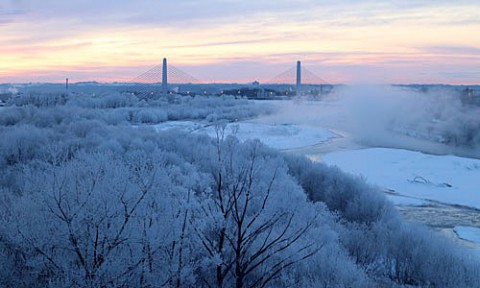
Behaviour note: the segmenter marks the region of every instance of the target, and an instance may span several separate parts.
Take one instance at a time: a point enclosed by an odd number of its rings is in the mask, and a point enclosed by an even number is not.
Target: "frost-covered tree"
[[[207,223],[196,231],[211,262],[207,267],[216,267],[209,275],[210,268],[204,269],[201,276],[207,285],[218,287],[265,287],[282,272],[297,263],[310,257],[320,250],[321,242],[304,239],[316,220],[315,212],[309,207],[304,206],[305,196],[298,187],[287,178],[284,164],[280,158],[262,150],[263,146],[256,140],[242,145],[234,138],[224,138],[224,126],[217,125],[215,157],[211,167],[211,173],[214,181],[211,192],[202,203],[201,218]]]
[[[186,233],[185,228],[177,228],[186,222],[179,214],[186,209],[180,199],[187,195],[186,182],[179,186],[173,183],[179,176],[174,165],[166,163],[166,159],[161,151],[153,151],[149,154],[139,150],[128,151],[125,155],[113,155],[110,151],[99,151],[92,153],[80,153],[75,158],[65,162],[49,163],[38,162],[22,169],[22,176],[25,183],[19,196],[13,194],[5,198],[10,204],[4,212],[8,241],[19,244],[26,260],[23,267],[40,283],[55,283],[60,286],[133,286],[140,286],[155,282],[171,282],[174,276],[167,273],[174,265],[177,272],[187,266],[175,264],[183,258],[177,247],[185,245],[179,239]]]

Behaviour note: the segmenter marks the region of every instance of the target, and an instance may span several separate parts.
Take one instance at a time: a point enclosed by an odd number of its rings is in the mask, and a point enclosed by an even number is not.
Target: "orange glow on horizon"
[[[39,39],[33,39],[57,25],[54,21],[42,23],[36,27],[34,23],[25,22],[4,25],[0,27],[0,82],[13,79],[28,81],[36,75],[61,75],[69,71],[76,71],[93,80],[110,81],[116,77],[121,81],[129,77],[124,74],[127,70],[136,73],[160,63],[164,56],[174,60],[174,65],[182,67],[220,66],[233,63],[262,63],[267,66],[289,65],[299,59],[337,79],[348,82],[355,81],[360,72],[350,72],[347,67],[362,69],[383,70],[378,76],[373,72],[372,77],[381,76],[389,71],[393,75],[400,72],[414,75],[409,81],[405,74],[390,78],[392,82],[401,81],[416,82],[415,75],[420,78],[426,70],[433,78],[438,69],[477,73],[480,60],[480,37],[473,37],[480,29],[480,22],[464,25],[445,25],[441,21],[447,21],[441,9],[432,9],[427,11],[419,10],[403,20],[393,21],[395,14],[379,17],[379,23],[343,24],[357,21],[354,16],[338,19],[342,23],[330,22],[315,18],[303,21],[283,19],[266,14],[256,17],[242,19],[219,25],[157,27],[146,25],[133,26],[129,25],[101,26],[96,29],[87,29]],[[450,79],[438,76],[436,81],[449,83],[480,82],[474,79]],[[245,78],[234,71],[225,71],[227,81],[240,82]],[[253,69],[251,79],[274,77],[275,73],[272,68],[272,75],[256,75]],[[454,50],[457,47],[472,47],[471,52]],[[435,51],[432,47],[447,47],[442,51]],[[108,72],[116,74],[112,75],[100,74]],[[454,11],[460,14],[466,10]]]

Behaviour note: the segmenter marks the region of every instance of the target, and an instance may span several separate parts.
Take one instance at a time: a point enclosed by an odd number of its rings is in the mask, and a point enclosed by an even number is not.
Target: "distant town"
[[[169,84],[167,92],[168,95],[177,95],[193,97],[202,95],[215,96],[229,95],[239,98],[245,98],[259,100],[285,100],[292,99],[298,96],[306,97],[310,99],[317,100],[335,96],[335,91],[345,86],[341,84],[314,84],[310,85],[306,84],[302,85],[301,91],[298,94],[295,86],[290,84],[261,84],[257,81],[247,84]],[[0,84],[0,106],[6,105],[7,102],[15,98],[23,95],[27,95],[33,92],[60,94],[65,93],[80,94],[96,94],[99,96],[112,92],[116,92],[122,94],[130,94],[142,98],[159,98],[163,96],[161,88],[161,83],[122,83],[118,82],[110,83],[100,83],[94,81],[90,82],[81,82],[69,84],[67,88],[65,84],[53,83]],[[412,84],[410,85],[393,85],[401,88],[408,89],[418,92],[427,93],[440,89],[449,91],[454,95],[458,95],[463,104],[480,106],[480,85],[471,86],[443,85],[432,85]]]

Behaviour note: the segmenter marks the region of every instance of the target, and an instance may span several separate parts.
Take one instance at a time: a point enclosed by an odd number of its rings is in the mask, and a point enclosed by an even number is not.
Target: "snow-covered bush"
[[[17,107],[6,107],[2,109],[2,113],[0,113],[0,125],[5,126],[9,126],[14,125],[18,123],[27,116],[24,114],[27,112],[26,109],[21,108]]]
[[[163,110],[159,109],[143,108],[145,109],[137,110],[136,112],[133,116],[132,122],[134,123],[151,124],[155,124],[167,121],[168,119],[167,113]]]
[[[18,96],[13,99],[13,103],[17,106],[24,106],[31,105],[37,107],[53,107],[59,105],[63,105],[66,103],[67,99],[65,94],[55,93],[47,93],[31,91],[24,95]]]
[[[479,285],[480,269],[480,262],[468,256],[466,252],[456,246],[450,241],[441,237],[425,227],[403,221],[378,189],[368,186],[361,180],[345,174],[336,168],[331,168],[319,163],[314,163],[302,157],[291,156],[287,157],[290,174],[298,180],[311,200],[324,202],[331,211],[338,214],[341,225],[336,226],[341,242],[355,262],[374,279],[384,279],[402,285],[410,285],[424,287],[474,287]]]

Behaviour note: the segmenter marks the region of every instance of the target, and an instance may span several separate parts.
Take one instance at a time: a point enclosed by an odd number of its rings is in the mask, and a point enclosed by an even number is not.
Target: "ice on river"
[[[404,150],[384,148],[371,148],[359,150],[336,152],[325,155],[321,160],[330,165],[334,165],[347,172],[365,178],[367,182],[381,187],[391,193],[424,200],[480,208],[480,160],[453,156],[441,156],[425,154],[418,152]]]
[[[480,228],[474,227],[460,226],[458,226],[454,228],[454,232],[458,235],[459,238],[472,242],[480,244]]]

